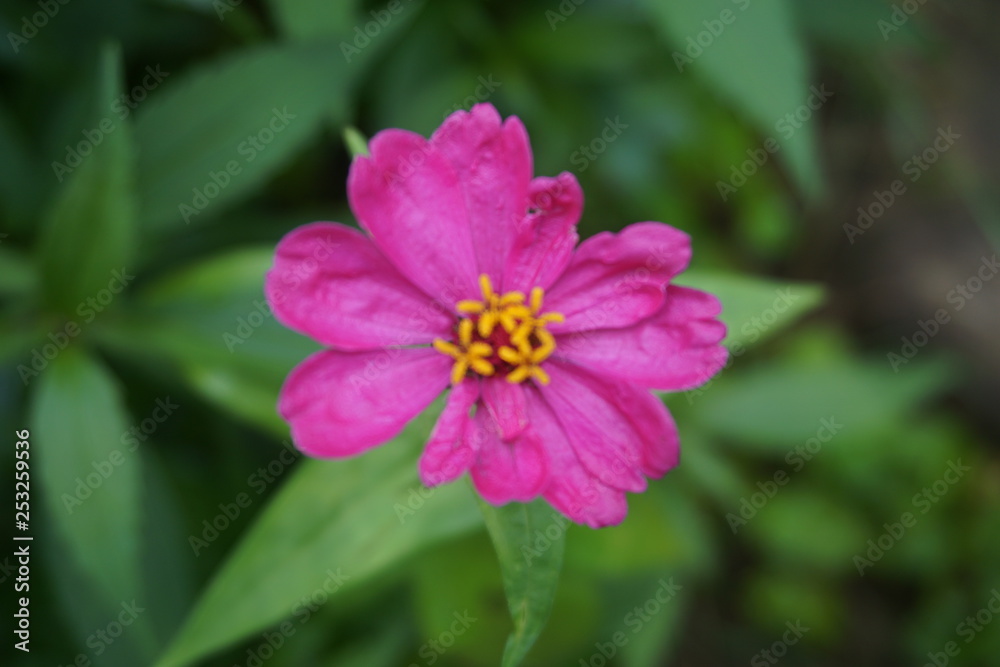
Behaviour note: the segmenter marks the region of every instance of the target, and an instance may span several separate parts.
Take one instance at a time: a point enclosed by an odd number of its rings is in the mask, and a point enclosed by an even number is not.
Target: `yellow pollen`
[[[544,290],[538,286],[532,289],[527,298],[523,292],[515,291],[497,294],[488,275],[484,274],[479,277],[482,300],[460,300],[455,307],[460,317],[456,329],[457,340],[451,342],[439,339],[434,340],[433,347],[456,360],[451,373],[452,384],[459,384],[470,371],[481,376],[490,377],[501,371],[509,382],[518,383],[533,378],[543,384],[549,384],[550,376],[540,365],[551,356],[556,347],[555,337],[545,327],[552,322],[563,322],[565,318],[561,313],[542,313]]]

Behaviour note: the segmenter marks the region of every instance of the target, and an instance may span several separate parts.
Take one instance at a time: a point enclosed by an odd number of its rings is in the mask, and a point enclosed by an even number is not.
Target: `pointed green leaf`
[[[334,41],[291,46],[268,46],[242,52],[186,73],[171,73],[158,91],[138,111],[135,136],[139,147],[138,187],[141,198],[141,220],[155,226],[180,228],[222,212],[228,206],[249,195],[300,151],[322,126],[331,111],[342,117],[345,112],[349,82],[360,72],[361,66],[349,67]]]
[[[270,0],[268,4],[282,34],[289,39],[304,40],[331,36],[349,32],[356,23],[359,0],[341,0],[337,2],[326,0]]]
[[[701,76],[757,126],[764,139],[773,138],[781,144],[780,155],[786,161],[804,193],[815,195],[820,192],[821,178],[816,153],[815,124],[794,119],[789,123],[785,120],[787,114],[793,114],[810,99],[809,57],[794,24],[790,3],[785,0],[754,2],[750,0],[646,0],[649,9],[670,41],[672,49],[668,66],[678,68],[683,75]]]
[[[108,286],[116,270],[130,268],[134,246],[134,203],[132,197],[132,151],[128,124],[111,111],[110,103],[118,96],[122,79],[120,50],[108,46],[102,53],[98,86],[93,101],[92,126],[84,133],[93,150],[82,157],[78,166],[65,166],[56,173],[63,183],[44,219],[40,247],[42,285],[49,304],[70,313],[86,298],[93,297]]]
[[[362,456],[345,461],[305,461],[269,505],[212,580],[158,665],[164,667],[187,665],[292,615],[301,598],[325,589],[334,605],[342,589],[361,587],[425,547],[479,527],[481,521],[466,486],[457,483],[421,493],[416,471],[415,444],[424,440],[434,414],[432,410],[409,427],[398,439]]]
[[[138,542],[140,507],[139,481],[141,473],[139,451],[131,451],[122,443],[130,422],[124,408],[119,387],[103,366],[74,347],[69,347],[53,360],[35,381],[38,385],[31,408],[32,454],[41,480],[42,497],[70,550],[70,555],[112,604],[140,596],[138,570]]]
[[[516,667],[520,665],[542,631],[550,614],[558,585],[563,557],[568,520],[541,499],[529,503],[510,503],[499,508],[480,501],[485,522],[498,557],[509,607],[515,625],[505,647],[501,667]]]
[[[677,278],[677,283],[711,293],[719,298],[723,307],[721,318],[728,328],[725,344],[732,350],[757,343],[770,337],[797,321],[822,303],[824,294],[821,285],[809,283],[781,282],[760,277],[690,271]]]

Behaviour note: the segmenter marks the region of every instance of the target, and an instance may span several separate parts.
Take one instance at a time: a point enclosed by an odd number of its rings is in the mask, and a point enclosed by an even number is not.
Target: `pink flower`
[[[576,225],[582,211],[582,192],[573,174],[535,178],[527,133],[517,117],[502,120],[494,107],[482,104],[451,115],[429,140],[398,128],[379,132],[370,143],[371,156],[355,158],[348,180],[348,198],[364,232],[336,223],[316,222],[291,231],[279,244],[266,283],[267,297],[279,322],[328,346],[293,369],[282,389],[278,408],[301,451],[316,457],[352,457],[389,440],[450,386],[446,405],[418,463],[421,479],[428,487],[450,481],[467,471],[482,498],[495,505],[541,497],[574,521],[597,527],[620,523],[627,513],[625,492],[638,492],[679,463],[678,433],[670,414],[652,390],[679,391],[699,386],[722,367],[727,357],[717,298],[668,283],[687,266],[691,253],[688,235],[657,221],[633,224],[617,234],[603,232],[577,245]]]

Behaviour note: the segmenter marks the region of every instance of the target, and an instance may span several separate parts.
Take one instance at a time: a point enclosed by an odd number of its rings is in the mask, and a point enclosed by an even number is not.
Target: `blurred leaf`
[[[4,107],[0,106],[0,212],[7,223],[4,228],[5,232],[11,229],[24,229],[33,214],[41,188],[39,179],[32,177],[40,171],[39,161],[35,152],[31,150],[23,129],[19,127]],[[6,273],[0,268],[0,275]]]
[[[419,622],[420,644],[438,639],[443,632],[450,631],[456,617],[468,613],[476,622],[460,624],[461,633],[455,633],[455,642],[449,649],[449,657],[460,663],[497,665],[512,626],[503,591],[503,585],[499,568],[484,566],[495,561],[495,551],[488,534],[476,533],[451,544],[447,550],[439,549],[421,556],[415,570],[414,582],[415,614]],[[413,646],[411,661],[423,660],[419,647]]]
[[[263,181],[288,162],[318,130],[331,108],[342,115],[346,108],[348,83],[361,67],[348,67],[335,43],[296,46],[266,47],[243,51],[185,73],[172,74],[162,92],[158,91],[139,109],[136,125],[136,140],[139,147],[138,182],[142,221],[153,226],[178,228],[221,212],[225,207],[254,192]]]
[[[212,580],[158,666],[188,665],[288,616],[302,597],[330,585],[357,588],[429,546],[478,527],[481,521],[465,486],[453,483],[420,496],[413,445],[425,439],[432,413],[412,423],[398,439],[357,458],[330,462],[304,461],[261,515]]]
[[[141,472],[138,452],[129,452],[120,444],[129,426],[119,389],[102,365],[70,346],[53,360],[36,381],[38,385],[31,408],[30,424],[43,495],[58,529],[68,543],[72,557],[112,604],[140,597],[138,550],[140,503],[139,483]]]
[[[287,427],[276,414],[278,392],[289,370],[319,348],[315,342],[284,327],[275,321],[263,294],[264,277],[273,260],[273,247],[243,249],[212,257],[176,271],[149,286],[138,295],[131,318],[104,328],[101,333],[102,341],[113,349],[142,358],[171,361],[193,389],[208,400],[235,415],[282,437],[287,436]]]
[[[741,353],[742,348],[765,340],[792,324],[822,303],[824,295],[822,287],[818,284],[806,283],[781,282],[759,277],[730,275],[690,271],[678,277],[676,283],[706,291],[718,297],[723,307],[721,318],[728,328],[725,343],[736,356]]]
[[[510,612],[514,622],[514,628],[506,644],[501,663],[502,667],[516,667],[520,665],[542,631],[549,617],[558,586],[565,545],[565,533],[569,520],[558,513],[545,501],[539,499],[529,503],[510,503],[498,508],[480,500],[480,506],[499,561]]]
[[[30,261],[14,251],[0,247],[0,295],[22,295],[33,290],[37,284],[38,277],[34,266]],[[4,240],[0,238],[0,244]]]
[[[269,0],[268,4],[282,34],[287,38],[304,41],[314,38],[344,34],[348,34],[355,23],[360,2],[359,0],[340,0],[334,3],[327,0]]]
[[[740,530],[766,552],[769,561],[779,567],[795,568],[799,573],[817,570],[831,572],[854,572],[853,556],[863,552],[870,536],[866,523],[841,500],[814,488],[803,492],[793,487],[782,490]]]
[[[791,3],[784,0],[753,2],[749,0],[645,0],[649,10],[673,45],[669,66],[678,68],[683,74],[702,76],[754,123],[765,139],[773,138],[781,144],[780,154],[786,159],[800,187],[808,195],[818,195],[822,186],[817,156],[814,124],[809,121],[784,124],[787,114],[794,114],[809,98],[809,55],[797,33],[792,18]]]
[[[368,145],[368,139],[358,130],[352,126],[344,127],[343,135],[345,144],[352,157],[365,156],[369,156]]]
[[[108,288],[116,271],[130,269],[134,242],[134,204],[131,193],[133,169],[129,128],[123,121],[96,112],[118,96],[122,79],[120,50],[108,46],[102,51],[100,80],[94,99],[93,127],[87,139],[93,147],[91,153],[81,156],[79,165],[74,167],[70,162],[56,174],[65,182],[44,218],[40,247],[40,262],[43,287],[50,304],[69,312],[84,300]],[[125,280],[119,278],[115,286]]]
[[[832,359],[810,363],[798,362],[750,370],[710,388],[703,399],[694,406],[693,412],[705,428],[739,442],[769,449],[785,450],[820,435],[831,440],[841,433],[850,433],[855,437],[859,432],[877,429],[893,423],[914,411],[922,401],[945,389],[952,375],[948,364],[911,364],[905,375],[894,375],[887,363],[862,363],[848,359]]]

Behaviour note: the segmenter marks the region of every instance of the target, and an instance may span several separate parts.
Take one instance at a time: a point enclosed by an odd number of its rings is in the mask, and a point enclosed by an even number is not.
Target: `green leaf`
[[[719,298],[723,306],[721,318],[728,328],[725,344],[735,352],[739,349],[765,340],[792,324],[822,303],[824,296],[823,288],[819,284],[780,282],[758,277],[718,274],[693,271],[684,274],[677,279],[677,283],[711,293]]]
[[[358,8],[360,4],[359,0],[341,0],[337,2],[326,0],[271,0],[268,4],[282,34],[289,39],[298,40],[305,40],[344,33],[348,33],[355,24]]]
[[[348,67],[335,43],[276,47],[269,46],[241,52],[190,72],[171,74],[160,90],[139,109],[136,125],[136,137],[139,148],[138,177],[142,221],[153,226],[178,228],[217,214],[240,199],[255,192],[264,181],[284,165],[316,134],[331,110],[342,116],[346,108],[348,83],[361,67]]]
[[[0,295],[23,295],[30,292],[35,288],[38,278],[35,267],[30,261],[14,251],[0,247]],[[0,243],[4,242],[1,234],[0,236]]]
[[[824,424],[833,421],[835,425],[819,433],[827,438],[830,431],[848,433],[853,436],[887,427],[915,411],[920,402],[946,389],[953,373],[947,364],[930,363],[914,365],[903,375],[895,375],[885,361],[864,362],[833,358],[816,360],[797,360],[784,364],[752,369],[711,388],[703,400],[694,405],[693,413],[705,429],[756,447],[782,451],[815,437]]]
[[[368,139],[356,128],[352,126],[344,127],[343,135],[345,143],[352,157],[365,156],[369,156],[368,143]]]
[[[42,484],[42,498],[47,505],[58,530],[69,545],[70,555],[111,604],[141,596],[139,585],[138,542],[140,507],[139,483],[141,472],[139,451],[130,451],[121,443],[130,425],[119,387],[103,366],[74,347],[69,347],[53,360],[36,381],[38,385],[31,407],[32,452]]]
[[[808,54],[795,28],[790,3],[785,0],[754,2],[750,0],[647,0],[647,6],[672,44],[669,66],[678,68],[683,75],[701,76],[757,126],[764,139],[773,138],[781,144],[780,154],[787,162],[800,187],[809,195],[818,195],[822,186],[816,150],[815,122],[782,124],[787,114],[793,114],[810,99],[809,62]],[[760,146],[746,146],[751,150]],[[747,156],[740,154],[740,162]]]
[[[475,529],[481,522],[467,487],[458,483],[423,492],[417,479],[415,443],[422,443],[436,411],[428,411],[394,441],[356,458],[338,461],[305,461],[286,483],[213,578],[158,665],[162,667],[187,665],[292,615],[301,598],[326,588],[331,604],[337,604],[341,589],[359,588],[430,545]]]
[[[540,499],[529,503],[510,503],[499,508],[480,501],[484,519],[499,560],[509,609],[514,623],[514,628],[506,644],[501,667],[516,667],[520,665],[542,631],[549,617],[558,585],[565,545],[565,532],[569,521]]]
[[[292,368],[318,349],[319,345],[276,322],[263,295],[264,277],[273,260],[273,247],[242,249],[194,263],[161,279],[138,293],[130,320],[117,322],[101,329],[101,340],[113,350],[155,363],[170,362],[196,392],[221,408],[280,437],[287,437],[287,427],[276,412],[278,392],[285,378]]]
[[[116,270],[130,268],[134,246],[134,203],[132,197],[132,150],[128,125],[109,111],[108,103],[119,95],[122,77],[120,50],[108,46],[101,54],[99,82],[94,98],[93,125],[86,140],[93,146],[92,152],[82,157],[79,165],[74,167],[67,161],[66,172],[60,170],[57,175],[64,183],[44,218],[39,250],[43,290],[50,304],[68,313],[84,300],[108,288]]]

